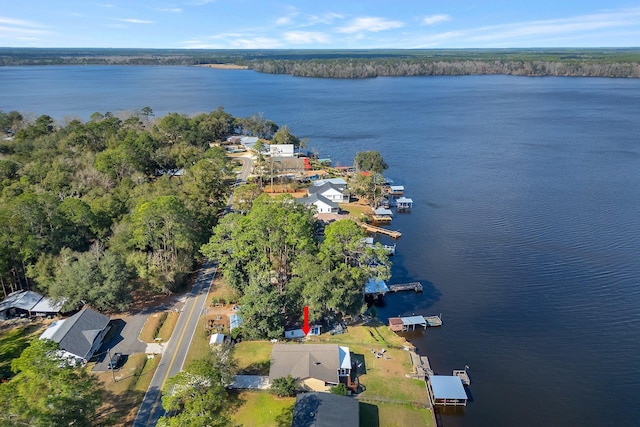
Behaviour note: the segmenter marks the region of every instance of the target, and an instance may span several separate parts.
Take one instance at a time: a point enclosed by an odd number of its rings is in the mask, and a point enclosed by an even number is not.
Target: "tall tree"
[[[10,381],[0,384],[0,405],[3,409],[0,413],[0,424],[10,426],[60,427],[77,426],[96,426],[98,408],[101,404],[103,390],[98,380],[89,374],[86,370],[67,365],[61,355],[57,353],[57,344],[48,340],[34,339],[31,343],[12,364],[12,369],[16,374]]]
[[[357,152],[354,161],[357,171],[367,171],[375,173],[381,173],[389,167],[384,161],[381,154],[377,151],[364,151],[362,152]]]

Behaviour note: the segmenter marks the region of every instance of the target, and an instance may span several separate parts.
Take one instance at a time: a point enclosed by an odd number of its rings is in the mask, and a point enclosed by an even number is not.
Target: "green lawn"
[[[13,359],[19,357],[22,351],[26,348],[33,337],[42,332],[43,328],[43,324],[33,324],[25,326],[19,327],[3,332],[0,336],[0,378],[13,376],[11,369],[11,363]]]
[[[240,373],[260,375],[268,375],[271,358],[271,353],[273,345],[270,341],[243,341],[235,346],[233,355],[237,362]]]
[[[360,402],[360,426],[365,427],[435,427],[430,411],[423,409],[418,409],[410,405],[402,405],[382,403],[374,403]]]
[[[232,420],[236,423],[242,426],[261,427],[278,427],[291,426],[295,398],[279,398],[267,392],[241,392],[235,395],[240,406],[232,416]]]

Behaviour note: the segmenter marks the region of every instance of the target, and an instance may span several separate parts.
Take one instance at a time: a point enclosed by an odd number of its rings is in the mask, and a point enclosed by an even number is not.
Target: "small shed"
[[[224,343],[225,336],[224,335],[224,334],[219,333],[215,333],[211,335],[209,343],[211,345],[219,345]]]
[[[296,339],[303,338],[306,336],[303,331],[303,330],[298,328],[298,329],[289,330],[285,331],[285,338],[290,339]],[[309,336],[317,335],[321,335],[321,325],[311,325],[310,327]]]
[[[398,211],[410,210],[412,208],[413,200],[409,198],[403,197],[401,197],[397,199],[396,204]]]
[[[433,404],[441,406],[466,406],[468,398],[461,380],[458,376],[447,376],[434,375],[429,376],[428,387],[428,391]]]

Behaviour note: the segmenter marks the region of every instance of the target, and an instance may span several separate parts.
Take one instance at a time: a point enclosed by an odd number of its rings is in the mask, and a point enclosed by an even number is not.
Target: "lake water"
[[[379,313],[382,319],[400,314],[443,314],[444,327],[414,334],[409,338],[429,357],[436,373],[448,374],[469,364],[471,404],[461,413],[442,417],[443,426],[631,426],[640,424],[640,193],[640,80],[573,78],[535,78],[494,76],[385,78],[366,80],[331,80],[183,67],[0,67],[0,109],[48,114],[60,120],[71,117],[88,118],[92,112],[131,110],[149,106],[159,115],[172,111],[188,113],[203,112],[222,106],[236,117],[258,112],[310,140],[310,146],[342,165],[351,164],[356,151],[378,149],[390,166],[387,175],[406,188],[407,195],[415,201],[413,212],[395,217],[392,227],[405,233],[397,243],[392,282],[421,280],[426,292],[391,295]]]

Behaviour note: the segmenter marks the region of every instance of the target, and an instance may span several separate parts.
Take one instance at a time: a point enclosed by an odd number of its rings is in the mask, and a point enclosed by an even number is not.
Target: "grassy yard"
[[[8,378],[12,376],[11,367],[11,363],[13,359],[19,357],[22,351],[28,346],[30,341],[36,336],[42,333],[44,329],[43,324],[29,324],[29,325],[17,327],[3,332],[0,336],[0,378]]]
[[[340,203],[339,206],[340,209],[349,213],[352,218],[357,219],[361,219],[373,213],[371,207],[365,205],[354,203]]]
[[[262,392],[241,392],[234,395],[239,406],[236,411],[232,416],[232,420],[236,423],[242,426],[261,427],[278,427],[291,426],[295,398],[280,398],[264,391]]]
[[[105,405],[99,410],[104,418],[105,423],[113,422],[115,426],[123,426],[130,425],[134,418],[155,371],[160,361],[160,355],[152,359],[147,359],[147,355],[142,353],[130,355],[123,367],[114,373],[111,371],[94,374],[103,384],[106,391],[104,398]],[[89,364],[87,369],[91,369],[94,364]]]
[[[213,305],[212,302],[213,299],[218,298],[224,299],[226,303],[237,302],[238,298],[237,294],[230,285],[229,285],[221,274],[217,274],[213,282],[209,291],[208,297],[208,301],[209,305]]]
[[[416,408],[411,405],[404,405],[381,403],[377,403],[373,404],[364,402],[360,402],[360,426],[365,427],[435,427],[430,411]]]
[[[196,330],[192,340],[186,357],[184,367],[188,366],[191,361],[202,359],[206,357],[210,349],[209,344],[209,336],[204,330],[204,316],[200,316]]]
[[[235,346],[233,355],[238,364],[239,372],[247,374],[262,375],[268,375],[271,358],[272,343],[268,341],[243,341]]]
[[[152,343],[158,341],[167,342],[171,336],[172,333],[179,316],[179,314],[173,311],[169,311],[165,312],[155,313],[149,315],[140,333],[140,339],[144,342]],[[158,327],[159,328],[157,337],[153,337]]]

